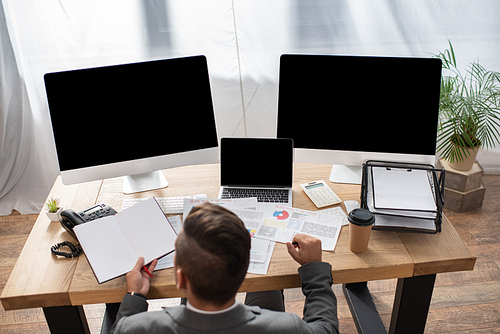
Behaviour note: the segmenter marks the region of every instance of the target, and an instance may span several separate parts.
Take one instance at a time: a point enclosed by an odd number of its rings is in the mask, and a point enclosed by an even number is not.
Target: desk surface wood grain
[[[125,277],[121,277],[99,285],[84,255],[76,259],[60,259],[51,254],[49,248],[54,244],[72,238],[54,222],[50,222],[42,211],[1,296],[5,310],[45,306],[74,305],[109,302],[119,302],[126,291]],[[446,218],[443,223],[443,233],[431,235],[373,231],[367,252],[359,255],[350,252],[348,245],[348,227],[343,227],[335,252],[323,252],[323,260],[332,264],[334,283],[343,283],[404,277],[451,271],[472,270],[476,259]],[[217,198],[219,186],[219,164],[211,164],[169,169],[163,171],[170,184],[168,188],[130,195],[122,194],[122,177],[65,187],[58,178],[49,196],[60,197],[64,208],[72,208],[77,211],[99,202],[105,202],[119,211],[125,198],[146,197],[168,197],[205,193],[210,198]],[[301,285],[297,272],[298,265],[289,256],[284,245],[277,242],[267,275],[248,274],[240,291],[253,291],[297,287]],[[328,181],[331,165],[324,165],[296,163],[294,168],[293,207],[316,211],[317,209],[300,188],[301,183],[322,179],[326,181],[342,200],[359,200],[360,185],[334,184]],[[175,288],[172,268],[155,272],[148,298],[177,297],[182,295]],[[340,206],[345,210],[343,202]]]
[[[52,254],[50,250],[51,246],[66,240],[77,243],[62,227],[59,222],[51,222],[47,217],[44,210],[42,210],[27,240],[1,296],[3,306],[6,310],[36,307],[45,307],[63,305],[70,305],[68,292],[77,262],[79,258],[67,259],[62,259]],[[78,211],[94,204],[102,182],[100,181],[68,186],[64,186],[58,177],[48,197],[60,198],[62,208],[73,208]]]

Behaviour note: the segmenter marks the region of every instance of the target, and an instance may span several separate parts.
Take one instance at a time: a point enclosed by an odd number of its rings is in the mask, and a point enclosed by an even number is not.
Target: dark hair
[[[208,203],[203,203],[193,208],[184,221],[183,232],[179,234],[176,244],[176,264],[181,267],[189,281],[194,295],[202,300],[211,302],[217,305],[222,305],[234,297],[245,277],[249,265],[250,247],[250,235],[243,223],[235,214],[221,206]]]

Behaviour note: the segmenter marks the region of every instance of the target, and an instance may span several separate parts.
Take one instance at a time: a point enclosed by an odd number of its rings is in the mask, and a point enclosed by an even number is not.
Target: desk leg
[[[387,334],[383,323],[376,308],[366,282],[361,282],[359,283],[355,283],[343,284],[343,291],[352,316],[358,332],[360,334]]]
[[[418,276],[407,278],[399,278],[397,284],[393,309],[390,326],[389,334],[404,333],[424,333],[428,313],[433,291],[436,275],[432,274],[430,275]]]
[[[56,307],[48,307],[42,308],[51,333],[52,334],[65,334],[69,333],[76,334],[90,334],[90,331],[84,311],[83,306],[60,306]]]

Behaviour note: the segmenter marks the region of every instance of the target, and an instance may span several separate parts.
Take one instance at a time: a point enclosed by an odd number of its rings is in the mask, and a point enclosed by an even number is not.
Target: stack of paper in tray
[[[405,229],[419,231],[436,231],[436,226],[435,221],[438,215],[438,208],[436,202],[436,189],[434,189],[433,176],[432,171],[423,169],[401,168],[396,168],[381,166],[371,166],[370,170],[366,173],[367,181],[367,193],[366,202],[369,210],[376,215],[375,227],[383,227],[397,229]]]

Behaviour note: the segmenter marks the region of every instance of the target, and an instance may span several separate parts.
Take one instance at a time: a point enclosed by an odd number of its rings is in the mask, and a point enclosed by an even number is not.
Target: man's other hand
[[[292,243],[288,242],[286,244],[289,253],[293,259],[301,265],[303,265],[307,263],[321,261],[322,259],[321,240],[311,236],[304,234],[298,234],[293,237]]]

